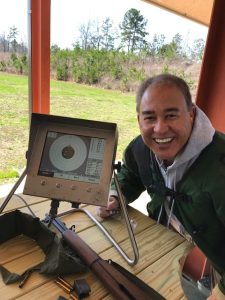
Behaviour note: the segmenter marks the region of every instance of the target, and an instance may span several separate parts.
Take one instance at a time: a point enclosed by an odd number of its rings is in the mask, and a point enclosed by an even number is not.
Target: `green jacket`
[[[176,186],[176,192],[165,187],[164,180],[160,172],[156,161],[153,154],[143,142],[140,135],[130,143],[124,153],[122,168],[118,175],[122,192],[128,202],[134,201],[146,189],[151,198],[147,208],[150,218],[157,219],[161,205],[165,199],[165,197],[169,195],[175,199],[173,212],[183,225],[187,231],[192,237],[197,246],[201,249],[213,264],[222,277],[219,287],[221,291],[225,294],[225,135],[221,133],[216,132],[211,143],[202,151],[200,155]],[[160,220],[162,224],[166,224],[166,215],[164,211]]]

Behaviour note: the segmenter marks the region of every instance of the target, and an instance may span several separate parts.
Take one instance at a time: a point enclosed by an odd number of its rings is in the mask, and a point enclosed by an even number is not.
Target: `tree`
[[[79,29],[80,33],[80,39],[76,40],[72,47],[76,48],[78,45],[81,49],[85,50],[92,49],[100,50],[102,49],[106,50],[110,50],[114,49],[114,42],[116,38],[116,33],[112,28],[112,22],[110,18],[106,18],[102,23],[103,24],[99,24],[98,20],[89,20],[87,24],[82,24]]]
[[[133,52],[142,48],[147,44],[145,38],[148,34],[145,30],[147,23],[147,19],[146,21],[142,15],[141,15],[139,10],[132,8],[125,13],[123,21],[121,25],[119,26],[121,30],[121,37],[122,44],[123,44],[127,46],[127,51],[129,52]]]
[[[193,47],[191,55],[193,59],[198,60],[202,60],[204,52],[205,44],[205,40],[201,38],[194,40]]]
[[[60,51],[60,47],[56,44],[53,44],[51,47],[51,54],[54,55],[58,52]]]
[[[9,43],[9,44],[11,48],[12,52],[16,52],[18,43],[17,40],[18,33],[18,29],[14,26],[12,26],[11,28],[10,26],[8,37],[7,36]]]
[[[7,52],[8,50],[8,42],[6,38],[5,33],[4,33],[0,35],[0,51]]]
[[[177,33],[177,35],[176,33],[172,39],[171,45],[173,49],[175,55],[178,56],[182,56],[183,52],[182,54],[182,35],[179,33]]]
[[[88,24],[81,24],[81,26],[79,28],[80,35],[80,39],[81,43],[80,44],[82,49],[85,50],[90,49],[91,47],[91,41],[92,35],[91,30],[92,26],[93,26],[91,21],[89,19],[87,23]]]
[[[181,57],[185,55],[183,51],[182,44],[182,37],[180,33],[178,33],[173,36],[172,41],[168,43],[164,43],[164,39],[160,47],[158,49],[157,54],[162,57],[170,59],[177,58]]]
[[[26,54],[24,54],[21,56],[17,56],[15,52],[12,52],[10,57],[12,66],[16,69],[18,73],[22,74],[27,71],[28,65],[27,58]]]
[[[155,34],[153,37],[152,41],[149,45],[149,50],[151,55],[154,56],[158,55],[160,53],[160,49],[163,47],[165,40],[165,35],[161,34],[159,35]]]
[[[17,52],[20,53],[24,54],[28,52],[28,49],[26,44],[21,38],[21,42],[17,44]]]
[[[113,50],[114,48],[114,42],[116,38],[116,33],[113,29],[113,23],[109,17],[108,17],[103,21],[102,26],[102,40],[101,44],[103,49],[106,50]]]
[[[90,46],[89,48],[93,49],[100,50],[101,45],[103,37],[102,38],[101,30],[101,26],[100,28],[98,20],[92,22],[92,30],[90,34]]]

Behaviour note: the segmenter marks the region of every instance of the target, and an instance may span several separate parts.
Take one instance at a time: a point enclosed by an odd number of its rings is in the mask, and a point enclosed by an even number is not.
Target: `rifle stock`
[[[166,300],[161,295],[142,281],[121,266],[109,260],[109,261],[104,260],[93,250],[73,231],[69,229],[59,220],[55,218],[52,220],[52,224],[60,231],[64,239],[68,244],[76,253],[84,263],[88,266],[99,279],[103,284],[103,285],[116,299],[121,300]]]

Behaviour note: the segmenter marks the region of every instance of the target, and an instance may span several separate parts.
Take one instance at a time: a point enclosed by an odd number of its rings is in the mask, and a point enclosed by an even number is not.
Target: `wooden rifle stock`
[[[102,282],[104,287],[116,298],[114,299],[123,300],[166,300],[161,295],[142,281],[121,266],[109,260],[109,261],[104,260],[93,250],[73,231],[67,228],[62,222],[55,218],[52,220],[52,224],[60,231],[64,239],[68,244],[76,253],[80,258],[93,272]]]

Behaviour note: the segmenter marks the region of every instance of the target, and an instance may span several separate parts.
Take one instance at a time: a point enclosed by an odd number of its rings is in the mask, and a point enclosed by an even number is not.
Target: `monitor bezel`
[[[27,170],[27,176],[24,188],[24,194],[26,194],[72,202],[89,204],[101,206],[106,206],[108,198],[112,174],[118,136],[116,123],[111,123],[77,119],[72,118],[71,122],[69,122],[68,118],[56,116],[56,120],[53,116],[46,120],[46,115],[43,120],[40,115],[38,121],[33,122],[33,127],[30,132],[31,140],[29,144]],[[105,146],[102,169],[99,183],[85,182],[61,178],[43,176],[38,174],[47,135],[49,131],[80,136],[100,138],[105,139]]]

